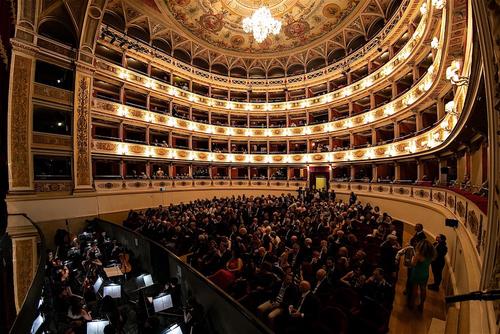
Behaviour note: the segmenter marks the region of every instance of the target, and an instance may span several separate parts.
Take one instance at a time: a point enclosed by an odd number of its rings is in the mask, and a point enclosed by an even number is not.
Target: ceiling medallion
[[[277,20],[273,18],[270,10],[266,6],[262,6],[253,13],[251,17],[246,17],[243,21],[243,30],[247,33],[252,33],[255,40],[259,43],[263,42],[267,37],[267,36],[271,34],[278,35],[281,29],[281,21]]]

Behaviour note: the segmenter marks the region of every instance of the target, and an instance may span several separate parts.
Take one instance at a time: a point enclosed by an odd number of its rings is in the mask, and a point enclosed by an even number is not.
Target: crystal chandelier
[[[277,20],[273,18],[270,11],[267,7],[264,6],[259,8],[253,13],[251,17],[248,17],[243,20],[243,30],[247,33],[252,33],[255,40],[259,43],[263,42],[270,33],[276,35],[280,32],[281,26],[281,21]]]

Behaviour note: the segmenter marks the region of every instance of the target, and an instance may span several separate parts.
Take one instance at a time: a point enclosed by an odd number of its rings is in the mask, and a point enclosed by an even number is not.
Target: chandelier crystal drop
[[[255,40],[259,43],[263,42],[267,37],[268,35],[272,34],[276,35],[280,32],[281,28],[281,21],[277,20],[272,17],[271,11],[266,7],[264,6],[259,8],[253,13],[251,17],[248,17],[243,20],[243,30],[247,33],[252,33]]]

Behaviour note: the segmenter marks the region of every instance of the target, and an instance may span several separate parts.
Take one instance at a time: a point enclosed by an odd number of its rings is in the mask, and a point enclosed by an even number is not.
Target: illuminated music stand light
[[[116,284],[111,284],[109,285],[104,287],[103,292],[103,297],[108,295],[113,298],[121,298],[121,286]]]
[[[92,321],[87,323],[86,334],[102,334],[104,333],[104,329],[109,323],[109,321],[105,320],[100,320],[96,321]]]

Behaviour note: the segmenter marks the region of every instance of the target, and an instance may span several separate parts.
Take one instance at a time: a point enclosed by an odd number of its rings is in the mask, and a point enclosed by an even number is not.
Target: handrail
[[[121,225],[112,223],[98,218],[94,219],[100,224],[106,224],[115,228],[120,229],[132,235],[136,238],[142,239],[159,248],[167,254],[169,258],[176,262],[176,265],[181,267],[199,279],[215,293],[231,304],[231,306],[241,314],[260,331],[259,333],[271,334],[273,332],[267,327],[261,321],[224,291],[209,280],[203,275],[195,269],[181,260],[178,256],[173,253],[161,244],[137,232],[127,228]]]
[[[37,308],[41,296],[45,273],[45,265],[47,260],[47,256],[45,238],[41,230],[31,219],[27,214],[21,213],[7,215],[11,216],[24,216],[36,229],[40,239],[38,254],[38,266],[37,264],[35,275],[28,290],[23,303],[9,332],[10,334],[29,333],[32,325],[37,315]]]

